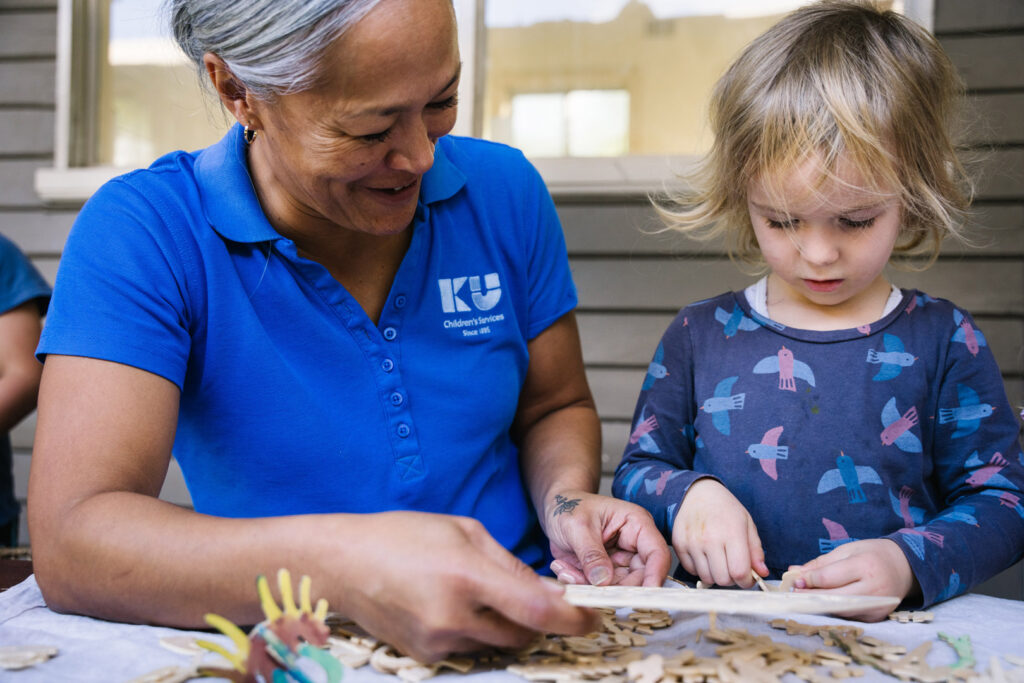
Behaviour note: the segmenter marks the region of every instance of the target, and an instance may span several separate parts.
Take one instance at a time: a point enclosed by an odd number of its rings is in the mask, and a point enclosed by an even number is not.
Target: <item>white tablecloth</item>
[[[164,636],[200,635],[194,632],[158,627],[119,624],[85,617],[57,614],[46,607],[33,576],[0,595],[0,645],[39,645],[58,647],[58,657],[21,671],[0,671],[0,681],[15,683],[66,681],[101,681],[108,683],[129,680],[164,666],[190,664],[191,657],[165,649],[158,641]],[[1018,674],[1002,655],[1024,656],[1024,602],[968,594],[932,608],[934,622],[917,624],[889,621],[876,624],[858,624],[871,636],[912,649],[925,641],[934,641],[927,662],[933,666],[951,665],[957,659],[952,648],[937,638],[938,631],[954,637],[970,634],[979,673],[989,672],[991,657],[999,657],[1002,668]],[[674,625],[651,636],[646,651],[671,656],[685,646],[702,656],[712,655],[716,646],[703,640],[695,644],[698,629],[708,629],[708,615],[673,613]],[[820,637],[790,636],[769,626],[770,617],[717,615],[718,628],[744,628],[752,634],[769,634],[775,640],[810,651],[823,648]],[[430,680],[440,683],[524,683],[522,679],[503,670],[472,673],[469,680],[462,674],[447,673]],[[358,670],[345,672],[344,683],[393,683],[399,679],[376,673],[366,666]],[[777,615],[807,624],[853,624],[847,621],[823,616],[799,615]],[[896,680],[862,665],[865,675],[856,681],[891,681]],[[232,652],[235,647],[219,634],[203,633],[201,637],[222,642]],[[207,662],[227,667],[226,661],[210,653]]]

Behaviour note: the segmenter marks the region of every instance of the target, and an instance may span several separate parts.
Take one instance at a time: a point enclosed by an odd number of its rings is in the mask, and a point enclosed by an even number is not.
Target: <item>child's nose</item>
[[[838,260],[840,252],[838,245],[834,239],[829,235],[827,230],[809,229],[801,237],[801,253],[804,259],[810,263],[820,266],[829,265]]]

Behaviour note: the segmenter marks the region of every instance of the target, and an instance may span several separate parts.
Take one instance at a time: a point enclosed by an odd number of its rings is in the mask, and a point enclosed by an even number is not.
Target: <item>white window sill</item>
[[[690,168],[694,161],[693,157],[647,156],[632,156],[613,158],[558,158],[534,159],[534,163],[554,197],[634,197],[657,193],[678,183],[675,175]],[[108,166],[69,169],[43,168],[37,170],[35,176],[35,191],[44,202],[51,205],[81,205],[106,181],[132,169]]]

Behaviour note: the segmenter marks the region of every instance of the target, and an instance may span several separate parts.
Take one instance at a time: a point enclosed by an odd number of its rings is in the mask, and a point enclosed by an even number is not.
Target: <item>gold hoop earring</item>
[[[247,145],[251,145],[257,136],[257,131],[253,129],[252,130],[247,124],[244,128],[243,134],[244,140]]]

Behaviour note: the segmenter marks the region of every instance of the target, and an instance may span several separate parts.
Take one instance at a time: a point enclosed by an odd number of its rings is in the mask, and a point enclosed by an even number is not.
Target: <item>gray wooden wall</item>
[[[968,83],[970,102],[978,120],[970,141],[983,158],[975,224],[985,245],[977,250],[950,249],[930,271],[913,275],[894,273],[894,281],[955,300],[976,315],[1002,367],[1011,401],[1024,407],[1024,67],[1024,3],[1020,0],[936,0],[935,31]],[[644,197],[627,198],[559,197],[555,200],[564,223],[580,299],[579,318],[588,374],[602,416],[605,472],[610,476],[622,452],[634,403],[650,355],[675,312],[685,303],[749,283],[717,250],[675,237],[643,234],[659,226]],[[76,211],[44,207],[32,189],[34,169],[52,165],[53,145],[56,22],[56,0],[0,0],[0,231],[18,243],[52,282],[59,255]],[[31,417],[14,431],[16,491],[24,501],[34,425]],[[982,591],[1006,597],[1024,598],[1024,573],[1019,565],[985,585]],[[188,501],[176,470],[165,487],[165,495],[174,501]]]

